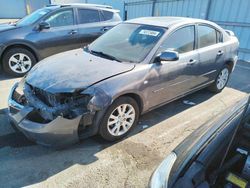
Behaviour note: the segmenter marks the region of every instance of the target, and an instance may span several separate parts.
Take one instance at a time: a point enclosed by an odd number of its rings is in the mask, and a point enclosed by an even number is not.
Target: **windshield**
[[[165,29],[159,27],[146,25],[132,24],[125,23],[117,26],[112,29],[100,37],[92,43],[89,47],[90,52],[97,52],[114,58],[119,61],[134,62],[138,63],[145,59],[148,53],[149,53],[165,32]],[[95,54],[97,53],[92,53]]]
[[[17,25],[22,26],[29,25],[34,23],[46,14],[50,12],[50,9],[42,8],[44,9],[40,9],[35,11],[29,15],[26,16],[17,22]]]

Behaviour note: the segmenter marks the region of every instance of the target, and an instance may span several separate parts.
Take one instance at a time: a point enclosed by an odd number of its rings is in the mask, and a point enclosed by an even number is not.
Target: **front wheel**
[[[139,109],[137,103],[133,98],[127,97],[121,97],[114,101],[114,102],[107,110],[100,125],[100,127],[99,134],[106,140],[110,141],[114,141],[122,138],[126,136],[133,127],[137,124],[139,116]]]
[[[3,68],[6,73],[13,76],[17,77],[21,77],[25,75],[34,65],[36,63],[36,59],[32,52],[24,48],[12,48],[5,52],[3,56]]]
[[[215,93],[219,93],[220,92],[224,89],[227,84],[229,79],[230,73],[229,67],[226,64],[221,70],[218,75],[215,81],[209,88],[209,90]]]

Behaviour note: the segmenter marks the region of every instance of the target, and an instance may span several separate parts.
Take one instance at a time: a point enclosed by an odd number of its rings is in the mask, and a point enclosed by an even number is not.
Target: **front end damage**
[[[71,144],[79,141],[80,135],[85,129],[91,130],[95,115],[99,111],[101,111],[111,103],[111,99],[105,92],[100,89],[92,87],[82,91],[80,90],[70,93],[50,93],[35,87],[27,83],[23,79],[19,84],[15,84],[11,91],[8,102],[9,104],[9,115],[11,123],[13,124],[30,139],[42,145],[59,147]],[[91,133],[86,135],[92,136]]]

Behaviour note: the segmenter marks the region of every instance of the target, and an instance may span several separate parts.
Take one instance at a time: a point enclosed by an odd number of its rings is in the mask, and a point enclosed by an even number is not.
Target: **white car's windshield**
[[[112,29],[100,37],[92,43],[89,47],[89,51],[94,54],[106,56],[118,61],[135,62],[141,62],[152,49],[162,36],[166,30],[164,28],[153,26],[146,25],[132,24],[125,23],[117,26]]]
[[[23,26],[29,25],[34,23],[46,14],[50,12],[52,10],[45,8],[41,9],[40,9],[36,11],[35,11],[29,15],[26,16],[17,22],[16,25]]]

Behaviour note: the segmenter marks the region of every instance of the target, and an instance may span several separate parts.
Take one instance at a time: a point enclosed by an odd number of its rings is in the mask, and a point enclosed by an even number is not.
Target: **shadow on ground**
[[[4,72],[1,67],[0,65],[0,81],[10,80],[16,77],[10,76],[5,73]]]
[[[250,82],[249,78],[250,72],[250,63],[248,62],[242,61],[238,61],[234,71],[231,75],[228,85],[228,87],[238,90],[243,92],[250,93]]]

